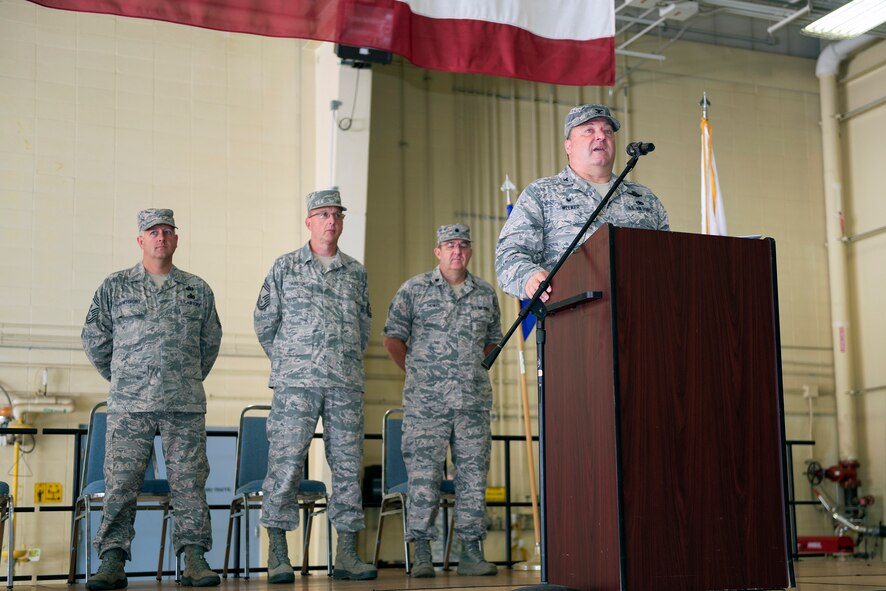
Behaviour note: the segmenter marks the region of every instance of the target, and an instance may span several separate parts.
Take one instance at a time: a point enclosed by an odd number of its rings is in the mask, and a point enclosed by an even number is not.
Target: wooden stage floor
[[[509,591],[518,587],[538,584],[538,572],[514,571],[501,568],[498,575],[493,577],[462,577],[453,572],[438,572],[434,579],[409,579],[401,569],[388,568],[380,570],[379,578],[372,581],[336,581],[326,576],[324,572],[317,572],[308,577],[301,577],[297,573],[294,585],[268,585],[264,575],[253,576],[248,582],[233,577],[222,581],[219,591],[285,591],[294,587],[309,591],[358,591],[441,590],[456,591],[480,589],[484,591]],[[801,591],[886,591],[886,563],[878,561],[869,564],[859,560],[839,560],[827,558],[810,558],[795,563],[797,586],[792,590]],[[86,591],[82,583],[70,586],[63,582],[41,582],[33,585],[25,581],[16,581],[14,589],[40,591],[60,591],[65,588],[74,591]],[[170,577],[159,583],[155,581],[131,581],[128,588],[137,591],[172,591],[180,588]]]

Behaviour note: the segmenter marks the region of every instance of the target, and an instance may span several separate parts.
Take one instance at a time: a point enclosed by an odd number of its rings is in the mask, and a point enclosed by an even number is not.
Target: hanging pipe
[[[74,409],[74,401],[70,398],[49,396],[40,398],[14,398],[12,401],[12,414],[15,419],[22,419],[25,413],[40,413],[44,414],[71,413]]]

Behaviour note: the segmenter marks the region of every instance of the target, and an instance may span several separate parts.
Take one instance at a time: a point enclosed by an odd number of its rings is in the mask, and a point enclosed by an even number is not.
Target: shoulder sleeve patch
[[[259,310],[263,310],[267,309],[270,303],[270,287],[267,279],[266,278],[260,291],[257,303],[257,307]]]
[[[97,292],[94,296],[86,317],[86,323],[91,324],[96,322],[100,311],[98,295]]]

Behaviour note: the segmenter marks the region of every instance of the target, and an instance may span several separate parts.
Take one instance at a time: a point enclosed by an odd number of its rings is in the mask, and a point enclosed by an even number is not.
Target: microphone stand
[[[635,166],[639,158],[655,148],[650,144],[631,143],[627,148],[630,159],[603,199],[562,254],[547,276],[540,284],[527,305],[522,309],[517,318],[503,337],[493,350],[480,364],[488,371],[496,360],[507,342],[530,313],[536,317],[539,443],[539,502],[541,514],[540,527],[541,587],[548,590],[555,588],[569,589],[563,586],[547,584],[547,553],[545,443],[544,408],[545,394],[544,353],[546,332],[544,324],[546,316],[568,308],[574,307],[584,302],[602,297],[602,292],[587,292],[547,306],[540,299],[550,285],[552,280],[566,260],[580,243],[581,239],[609,202],[612,196],[625,177]],[[521,588],[526,590],[538,588],[538,585]]]

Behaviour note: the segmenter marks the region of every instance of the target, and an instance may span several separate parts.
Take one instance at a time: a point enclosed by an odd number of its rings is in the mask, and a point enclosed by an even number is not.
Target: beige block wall
[[[252,330],[252,309],[260,286],[275,257],[304,244],[303,197],[313,186],[314,145],[314,53],[301,41],[232,34],[151,21],[46,9],[22,0],[0,1],[0,384],[14,397],[29,398],[40,385],[43,368],[48,369],[48,394],[73,398],[76,412],[66,415],[28,415],[37,428],[82,425],[93,403],[107,396],[107,385],[83,356],[78,334],[94,291],[105,276],[140,261],[135,214],[146,206],[174,208],[180,239],[175,264],[204,278],[213,287],[224,330],[222,353],[205,386],[209,401],[208,426],[234,426],[244,404],[271,399],[266,385],[269,366]],[[40,435],[34,451],[20,460],[19,505],[33,506],[34,482],[62,482],[66,504],[71,502],[73,438]],[[21,565],[16,574],[66,573],[70,514],[38,512],[19,517],[18,547],[37,546],[44,552],[41,562]],[[12,481],[13,446],[0,447],[0,478]]]

